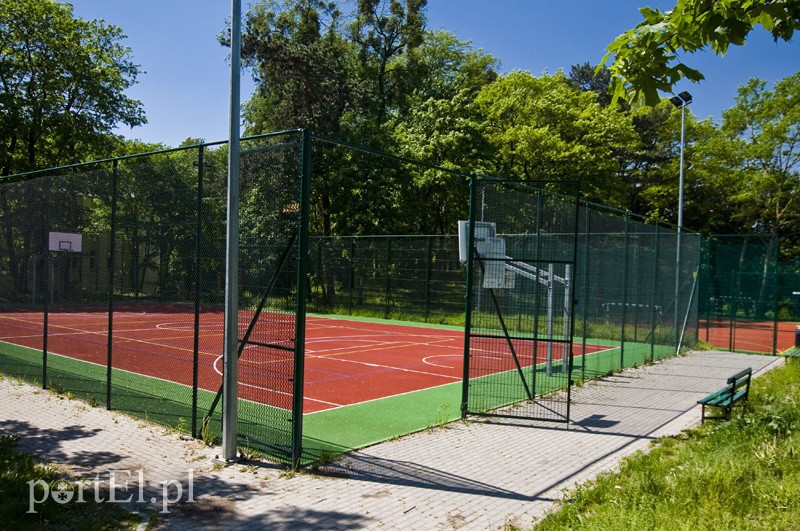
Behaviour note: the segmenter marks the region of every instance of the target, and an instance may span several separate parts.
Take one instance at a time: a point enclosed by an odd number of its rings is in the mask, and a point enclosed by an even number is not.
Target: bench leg
[[[705,415],[705,404],[702,404],[701,407],[701,425],[704,425]]]

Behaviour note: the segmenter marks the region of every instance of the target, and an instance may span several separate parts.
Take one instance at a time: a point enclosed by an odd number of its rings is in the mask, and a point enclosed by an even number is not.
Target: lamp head
[[[669,101],[677,108],[680,108],[683,104],[683,100],[677,96],[672,96]]]
[[[684,91],[680,93],[679,94],[680,99],[684,101],[686,105],[692,102],[692,96],[689,92],[685,91]]]

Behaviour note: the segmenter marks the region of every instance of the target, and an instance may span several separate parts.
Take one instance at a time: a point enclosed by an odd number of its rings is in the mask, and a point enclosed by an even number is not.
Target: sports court
[[[378,319],[367,320],[343,317],[310,315],[306,319],[306,358],[303,412],[308,416],[306,436],[332,447],[359,447],[435,423],[458,418],[463,374],[464,330],[456,327],[415,326]],[[113,308],[113,381],[124,372],[124,382],[170,396],[181,392],[167,389],[177,387],[191,389],[193,381],[194,308],[190,305],[143,304]],[[78,378],[92,372],[87,365],[97,368],[101,384],[107,360],[108,324],[107,308],[60,308],[48,310],[48,364]],[[292,382],[286,377],[284,389],[259,385],[265,381],[276,382],[292,363],[292,353],[278,354],[279,350],[247,346],[241,355],[239,370],[239,398],[255,405],[291,410]],[[223,313],[220,309],[206,309],[201,313],[198,355],[198,389],[208,400],[221,386]],[[41,363],[43,312],[7,311],[0,314],[0,342],[26,348],[5,352],[21,363],[29,363],[32,368]],[[479,369],[485,374],[513,374],[516,369],[510,351],[481,352],[477,345],[472,360],[487,362]],[[616,349],[612,347],[588,344],[585,353],[599,355]],[[522,367],[531,371],[534,355],[519,356]],[[545,360],[546,344],[539,345],[536,359]],[[583,356],[583,346],[575,344],[574,356]],[[246,323],[252,312],[240,313],[240,322]],[[543,371],[544,360],[537,369]]]
[[[730,319],[715,319],[700,322],[701,338],[708,343],[718,348],[732,351],[776,354],[781,354],[795,346],[795,333],[797,326],[794,322],[777,321],[738,320],[732,324]]]

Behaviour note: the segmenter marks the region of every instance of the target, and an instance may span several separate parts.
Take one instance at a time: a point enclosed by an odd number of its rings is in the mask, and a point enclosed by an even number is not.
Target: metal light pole
[[[223,380],[222,457],[223,461],[235,461],[237,456],[237,424],[238,404],[237,391],[238,369],[238,260],[239,225],[240,99],[241,17],[241,0],[232,0],[231,25],[231,67],[230,90],[229,126],[228,179],[227,204],[226,263],[223,368]]]
[[[678,304],[678,299],[680,288],[680,273],[683,218],[684,194],[684,180],[685,174],[684,163],[685,141],[685,112],[686,106],[692,102],[692,95],[685,90],[677,96],[673,96],[670,101],[673,105],[681,110],[681,128],[680,151],[679,186],[678,224],[676,258],[675,300],[674,332],[677,339],[678,335],[679,311]]]

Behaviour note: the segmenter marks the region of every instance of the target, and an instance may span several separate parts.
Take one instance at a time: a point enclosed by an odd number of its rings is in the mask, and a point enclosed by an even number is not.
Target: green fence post
[[[427,235],[426,268],[425,293],[425,322],[427,323],[429,319],[430,307],[431,282],[432,256],[432,237]]]
[[[198,164],[196,210],[195,254],[194,273],[195,294],[194,299],[194,322],[193,355],[192,394],[192,412],[191,431],[192,437],[198,437],[197,428],[198,389],[199,379],[198,373],[199,367],[199,337],[201,302],[201,292],[200,269],[202,242],[202,206],[204,171],[204,146],[199,146],[198,151]]]
[[[106,406],[109,411],[111,407],[112,362],[113,354],[113,319],[115,272],[115,266],[116,236],[118,181],[119,175],[118,160],[113,160],[112,181],[111,214],[110,234],[109,269],[108,274],[109,278],[108,285],[108,321],[107,344],[106,390]]]
[[[777,228],[773,235],[775,242],[775,251],[773,257],[773,274],[774,278],[773,287],[774,311],[773,342],[773,355],[778,355],[778,345],[779,321],[778,317],[779,309],[779,294],[778,271],[779,249],[780,241],[778,237]]]
[[[322,267],[322,248],[325,237],[316,238],[317,249],[316,272],[316,276],[319,280],[320,297],[323,305],[327,305],[329,295],[327,292],[327,278],[325,278]],[[313,286],[310,287],[313,291]],[[308,245],[311,245],[310,241]]]
[[[657,219],[655,227],[655,253],[653,281],[653,291],[651,299],[651,313],[650,346],[650,362],[654,361],[655,344],[655,340],[657,324],[657,313],[656,308],[658,299],[659,273],[660,269],[659,265],[660,257],[660,224]]]
[[[292,464],[296,469],[301,464],[303,444],[302,428],[303,423],[305,337],[308,271],[309,224],[310,208],[312,153],[311,135],[309,129],[303,129],[302,136],[302,161],[300,197],[298,253],[297,258],[296,318],[293,383],[292,432]]]
[[[45,270],[45,284],[43,322],[42,356],[42,388],[47,390],[47,374],[48,352],[49,313],[49,294],[51,289],[50,268],[50,254],[48,249],[46,256],[48,265]],[[34,275],[34,283],[37,281]]]
[[[705,342],[709,343],[710,325],[709,323],[710,319],[710,309],[713,286],[711,264],[711,252],[713,237],[709,237],[705,243],[706,269],[705,277],[706,279],[706,294],[705,298],[706,310],[705,328],[706,332]],[[716,319],[716,308],[715,310],[715,321]]]
[[[475,175],[471,175],[469,187],[469,227],[466,272],[465,313],[465,328],[463,362],[461,415],[464,419],[469,411],[468,403],[469,397],[470,371],[470,351],[472,307],[472,295],[473,273],[474,264],[473,259],[475,216],[475,210],[477,181]]]
[[[737,277],[740,281],[741,275],[740,271],[738,277],[735,271],[731,272],[733,278],[731,284],[734,287],[733,292],[729,298],[728,306],[730,321],[729,328],[730,326],[729,341],[729,350],[734,352],[735,344],[736,313],[738,310],[736,307],[736,302],[739,290],[739,285],[737,279]],[[741,268],[741,263],[739,267]]]
[[[635,244],[633,252],[633,278],[635,279],[633,299],[634,308],[634,326],[633,341],[634,343],[638,342],[639,311],[640,279],[639,273],[640,257],[640,242],[641,236],[637,233],[635,240]]]
[[[626,323],[627,297],[628,287],[627,283],[628,277],[628,255],[629,233],[629,213],[626,211],[625,216],[624,241],[624,249],[623,256],[624,260],[623,269],[623,294],[621,322],[620,347],[620,369],[624,369],[624,351],[626,332]]]
[[[570,420],[571,410],[571,390],[574,383],[572,378],[574,367],[574,342],[575,316],[575,306],[576,300],[575,291],[577,271],[578,247],[578,238],[580,218],[580,184],[575,184],[575,213],[573,229],[573,246],[572,258],[573,266],[571,270],[571,276],[568,280],[570,284],[570,298],[564,302],[569,305],[569,331],[567,385],[567,395],[566,418],[568,424]],[[565,270],[565,279],[568,276]]]
[[[356,247],[355,242],[355,238],[351,236],[350,239],[350,250],[349,263],[350,269],[349,273],[350,275],[349,296],[349,314],[352,315],[353,313],[353,294],[355,279],[354,260],[355,262],[355,251]]]
[[[391,242],[392,240],[390,236],[386,236],[386,267],[385,290],[385,318],[388,319],[389,317],[390,299],[390,280],[391,258],[392,260],[391,253],[392,249]]]
[[[42,388],[47,389],[48,340],[49,328],[49,298],[52,289],[49,262],[50,263],[49,241],[45,241],[45,254],[48,266],[45,269],[45,280],[44,301],[43,324],[42,355]],[[45,195],[46,201],[44,212],[45,225],[47,233],[50,231],[49,221],[51,178],[48,177],[46,181],[46,191]],[[35,294],[36,278],[35,257],[34,260],[33,289]],[[36,304],[35,295],[32,303]]]
[[[589,252],[590,248],[589,243],[591,235],[590,228],[590,223],[589,206],[588,202],[584,202],[584,222],[585,226],[584,257],[583,301],[582,349],[581,364],[581,380],[585,382],[586,354],[588,327],[589,280],[590,268]]]
[[[539,261],[541,258],[541,236],[543,220],[543,198],[541,189],[537,189],[536,241],[535,253],[536,267],[536,283],[534,313],[534,330],[533,353],[531,395],[535,397],[537,380],[536,375],[539,346],[539,319],[541,295],[541,285],[539,272],[541,263]],[[551,345],[552,337],[548,337],[548,348]],[[552,275],[550,275],[548,281],[552,287]],[[547,376],[550,376],[549,370]]]

